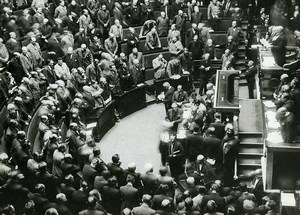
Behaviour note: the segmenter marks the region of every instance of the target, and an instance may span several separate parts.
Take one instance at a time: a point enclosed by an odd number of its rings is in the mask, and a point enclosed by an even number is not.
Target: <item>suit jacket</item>
[[[143,76],[140,66],[136,67],[137,66],[131,66],[129,69],[131,75],[132,81],[133,84],[135,85],[139,84],[143,82]]]
[[[137,55],[135,55],[132,53],[130,54],[128,58],[128,62],[129,66],[133,66],[133,60],[136,59],[139,61],[139,64],[141,68],[145,68],[144,61],[144,57],[142,53],[143,52],[138,52]]]
[[[81,67],[82,66],[81,61],[81,60],[77,54],[75,53],[71,53],[73,54],[67,54],[63,56],[63,60],[67,65],[69,68],[69,69]]]
[[[256,73],[257,75],[257,70],[256,66],[254,66],[252,67],[245,71],[247,72],[244,73],[247,80],[248,81],[254,81],[255,77]]]
[[[194,35],[198,35],[198,30],[196,29],[191,28],[187,30],[185,40],[185,46],[188,47],[194,36]]]
[[[112,175],[116,176],[116,177],[118,181],[119,185],[123,185],[124,183],[124,170],[119,166],[113,163],[108,163],[107,166],[108,170],[110,171]]]
[[[219,212],[224,213],[225,211],[225,206],[226,206],[224,198],[218,195],[218,194],[213,193],[209,195],[206,195],[204,196],[200,207],[201,207],[202,211],[204,211],[204,209],[206,206],[208,201],[210,200],[214,200],[217,206],[217,212]]]
[[[214,45],[210,46],[206,45],[205,44],[203,52],[205,53],[209,53],[210,54],[209,58],[212,59],[214,59],[215,55],[215,49]]]
[[[162,201],[166,199],[170,201],[172,205],[173,208],[173,198],[170,197],[166,195],[161,194],[159,195],[154,195],[152,201],[151,208],[155,210],[163,209],[161,207],[161,205]]]
[[[166,102],[171,102],[173,97],[173,95],[175,91],[174,87],[171,86],[171,87],[164,92],[165,97],[164,100]]]
[[[197,155],[201,154],[202,146],[203,142],[203,138],[200,134],[196,134],[194,133],[192,134],[188,134],[186,138],[186,150],[187,154],[186,154],[188,158],[196,158]]]
[[[108,53],[112,55],[117,53],[118,45],[117,40],[116,42],[116,38],[115,40],[114,38],[112,42],[110,38],[109,38],[105,40],[104,45]]]
[[[203,139],[203,147],[202,152],[203,150],[203,154],[205,157],[214,158],[218,158],[220,152],[221,140],[219,139],[215,136],[208,136]]]
[[[232,36],[234,41],[237,43],[239,43],[240,36],[241,34],[244,38],[245,40],[245,37],[243,33],[241,28],[239,27],[234,27],[236,28],[230,27],[229,26],[227,33],[228,36]]]
[[[223,123],[219,122],[214,122],[210,124],[210,127],[214,127],[215,129],[215,134],[217,138],[222,139],[224,138],[225,134],[225,125]]]
[[[132,210],[132,214],[135,215],[153,215],[155,214],[155,210],[154,210],[147,205],[148,204],[143,203],[141,206],[133,208]]]
[[[92,209],[87,209],[82,211],[77,214],[80,215],[103,215],[106,213],[102,213],[104,212],[98,210],[94,208]]]
[[[188,97],[188,96],[187,92],[182,90],[181,92],[177,91],[174,92],[172,99],[173,102],[178,102],[187,103],[189,102]]]
[[[153,36],[152,32],[148,32],[150,33],[147,33],[146,38],[145,47],[147,50],[151,50],[151,46],[155,48],[156,47],[161,46],[161,43],[159,37],[157,33],[154,35]]]
[[[173,121],[177,123],[181,122],[182,120],[182,115],[183,113],[181,109],[180,108],[176,108],[174,109],[172,108],[168,110],[166,118],[171,122]]]
[[[141,175],[141,179],[144,186],[143,193],[144,194],[146,194],[153,195],[156,190],[157,190],[158,186],[158,178],[152,173],[146,173]]]
[[[120,192],[117,188],[108,186],[104,186],[103,189],[102,197],[103,199],[102,204],[103,202],[103,206],[107,211],[108,212],[112,214],[119,214],[121,206],[121,196]]]
[[[199,39],[201,39],[204,45],[205,44],[206,44],[208,39],[212,38],[211,37],[208,29],[209,28],[203,27],[198,31],[199,37]]]
[[[197,25],[201,22],[202,18],[202,13],[201,12],[197,13],[193,12],[195,13],[192,13],[191,17],[191,21],[192,23],[196,23]]]
[[[126,208],[128,208],[131,210],[139,205],[139,193],[138,189],[137,189],[131,185],[128,185],[127,183],[127,185],[120,187],[120,192],[122,200],[121,209],[121,211]]]
[[[166,71],[169,77],[173,76],[174,75],[181,75],[182,73],[182,67],[179,60],[176,58],[174,59],[173,59],[169,61],[167,66]]]

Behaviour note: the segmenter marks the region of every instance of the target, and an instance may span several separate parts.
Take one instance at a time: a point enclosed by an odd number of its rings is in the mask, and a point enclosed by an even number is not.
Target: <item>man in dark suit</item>
[[[282,26],[275,26],[277,27],[273,28],[272,33],[274,33],[271,44],[272,44],[271,50],[274,57],[275,61],[279,66],[283,66],[285,64],[286,60],[285,54],[286,52],[287,39]]]
[[[139,205],[139,191],[137,188],[133,187],[134,181],[134,176],[130,175],[128,175],[126,179],[127,183],[125,186],[120,187],[120,191],[122,202],[121,207],[121,211],[122,211],[126,208],[130,209],[131,210]]]
[[[210,76],[211,66],[210,54],[209,53],[205,53],[203,56],[203,61],[202,59],[201,64],[199,68],[200,74],[200,85],[199,94],[202,95],[207,91],[206,86],[208,82]]]
[[[153,196],[153,198],[151,206],[152,209],[157,210],[161,209],[161,204],[164,199],[168,199],[171,202],[173,202],[173,198],[168,196],[167,195],[167,191],[169,190],[169,186],[165,184],[161,184],[158,189],[159,193],[158,191],[159,194]]]
[[[63,61],[66,63],[70,70],[73,68],[77,68],[82,66],[81,64],[81,60],[77,54],[77,53],[74,52],[72,47],[68,47],[67,54],[63,56]]]
[[[110,171],[112,175],[116,176],[118,183],[119,187],[120,186],[125,184],[124,175],[124,170],[120,167],[121,163],[120,158],[118,154],[116,154],[112,156],[112,162],[108,163],[107,166],[108,170]]]
[[[169,165],[171,174],[172,177],[176,179],[177,177],[183,173],[184,169],[184,150],[182,144],[176,140],[176,137],[174,133],[171,133],[170,136],[170,141],[166,146],[163,152],[163,156],[165,156],[166,160],[166,165]]]
[[[254,92],[255,82],[255,76],[257,73],[257,69],[255,65],[254,67],[254,63],[253,61],[249,61],[248,64],[248,70],[244,73],[247,81],[248,90],[249,94],[249,99],[254,99],[254,94],[253,90]]]
[[[221,145],[221,149],[222,153],[221,152],[222,166],[222,178],[225,185],[226,186],[231,186],[233,181],[234,173],[235,160],[236,160],[238,152],[238,147],[239,141],[235,135],[234,134],[233,125],[229,123],[225,126],[225,128],[226,134],[222,141]]]
[[[224,123],[221,122],[221,114],[218,112],[217,111],[214,115],[214,120],[215,120],[214,122],[210,124],[210,128],[211,127],[215,128],[215,134],[217,138],[222,139],[224,138],[225,134],[225,127]]]
[[[133,208],[132,210],[132,214],[135,215],[154,215],[155,213],[155,209],[154,211],[151,207],[150,209],[151,201],[151,196],[147,194],[144,194],[142,198],[142,202],[141,206]]]
[[[200,206],[202,212],[205,208],[208,202],[208,201],[212,200],[216,203],[217,207],[217,212],[225,213],[225,206],[226,206],[224,198],[219,195],[219,185],[215,184],[212,184],[210,190],[210,191],[208,195],[204,195],[203,199]]]
[[[47,64],[42,71],[44,75],[45,76],[47,81],[49,84],[53,84],[55,83],[57,79],[54,69],[54,61],[52,59],[48,59],[47,62]]]
[[[243,33],[241,28],[237,26],[237,22],[236,21],[232,21],[232,27],[229,27],[227,33],[227,37],[232,36],[233,41],[238,45],[240,42],[240,36],[243,36],[243,38],[247,45],[247,41],[248,42],[244,34]]]
[[[168,112],[168,111],[171,107],[173,95],[175,90],[174,87],[171,86],[169,82],[165,82],[164,84],[163,82],[163,87],[165,88],[164,95],[163,104],[164,102],[166,112]]]
[[[201,153],[203,141],[203,137],[200,135],[199,130],[200,130],[199,126],[195,126],[192,134],[188,134],[186,138],[186,156],[189,160],[190,162],[194,162],[199,154]]]
[[[202,154],[199,154],[196,159],[196,161],[186,166],[186,170],[187,176],[192,177],[195,179],[195,183],[198,184],[199,184],[202,179],[206,184],[216,179],[216,174],[214,166],[207,162]]]
[[[182,85],[178,85],[177,87],[177,91],[175,91],[172,98],[172,102],[178,104],[176,105],[180,106],[185,103],[189,103],[188,96],[187,92],[182,89]]]
[[[138,59],[134,59],[133,61],[133,65],[129,67],[129,69],[131,76],[133,85],[136,86],[138,84],[142,83],[144,79],[143,76],[143,72],[139,63],[139,60]]]
[[[102,198],[103,196],[103,206],[107,211],[108,213],[115,214],[120,214],[121,202],[121,196],[120,192],[117,187],[117,179],[116,177],[112,177],[108,179],[108,185],[103,187]]]
[[[204,156],[208,158],[217,159],[219,155],[220,152],[221,140],[215,136],[215,128],[211,127],[210,126],[207,130],[207,135],[203,140],[203,149],[202,151]]]
[[[185,47],[189,47],[190,42],[192,41],[195,35],[198,35],[198,30],[197,25],[196,23],[192,23],[191,28],[187,30],[185,38]]]
[[[158,179],[153,173],[153,165],[150,163],[146,163],[144,167],[145,171],[145,173],[141,175],[141,179],[144,186],[143,193],[144,194],[149,194],[149,195],[153,196],[156,191],[158,187]]]
[[[178,124],[179,123],[183,120],[182,115],[183,114],[182,110],[178,107],[176,103],[172,103],[171,107],[172,108],[167,111],[167,113],[166,120],[171,121],[169,122],[173,123],[173,127],[172,128],[174,131],[177,130]]]

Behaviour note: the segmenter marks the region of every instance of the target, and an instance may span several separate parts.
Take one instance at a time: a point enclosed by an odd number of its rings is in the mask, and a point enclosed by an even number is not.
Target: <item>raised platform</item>
[[[262,108],[262,104],[261,100],[251,99],[239,99],[239,103],[241,107],[239,117],[239,133],[252,134],[258,134],[263,132],[263,127]]]

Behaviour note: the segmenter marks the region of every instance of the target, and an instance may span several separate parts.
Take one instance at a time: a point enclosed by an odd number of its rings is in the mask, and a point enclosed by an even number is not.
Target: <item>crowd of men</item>
[[[213,109],[214,83],[212,76],[211,61],[216,58],[215,45],[209,33],[219,29],[222,18],[232,19],[232,25],[227,31],[228,41],[219,47],[226,49],[221,58],[223,69],[232,69],[238,54],[238,46],[241,41],[248,42],[239,25],[241,20],[249,16],[251,23],[269,25],[269,19],[259,1],[190,1],[145,1],[49,0],[2,0],[0,7],[0,105],[6,105],[7,115],[2,125],[4,133],[1,144],[4,151],[0,155],[0,214],[16,214],[36,215],[71,214],[259,214],[275,214],[279,203],[278,196],[274,194],[264,195],[259,170],[248,175],[237,177],[233,175],[238,143],[232,124],[224,124],[220,114]],[[101,159],[101,149],[95,145],[95,138],[87,134],[83,120],[98,112],[118,94],[131,90],[145,81],[145,60],[142,51],[157,52],[163,48],[160,39],[166,36],[171,59],[167,61],[161,53],[152,62],[155,80],[191,73],[194,80],[200,80],[199,95],[184,91],[180,85],[175,90],[168,82],[164,84],[165,90],[162,99],[165,104],[170,133],[169,140],[160,147],[163,166],[155,176],[152,164],[145,164],[145,172],[137,173],[135,163],[130,163],[125,169],[118,154],[112,155],[112,162],[106,163]],[[283,76],[281,86],[276,93],[279,120],[282,125],[284,140],[293,142],[295,118],[299,116],[299,81],[296,77],[290,82]],[[29,142],[27,138],[28,126],[37,104],[39,121],[36,143]],[[257,72],[251,60],[246,74],[249,90],[249,97],[253,98],[254,77]],[[185,143],[179,143],[174,134],[179,123],[190,131]],[[299,14],[298,4],[292,4],[291,23],[296,31]],[[181,107],[188,103],[192,105],[191,117],[183,122]],[[202,23],[203,15],[200,9],[204,5],[208,7],[207,16],[210,28]],[[255,179],[252,189],[238,182]],[[199,73],[195,72],[193,62],[200,59]],[[144,26],[138,35],[132,26]],[[62,134],[62,123],[67,126],[67,134]],[[160,11],[160,16],[154,21],[154,11]],[[188,30],[185,25],[188,20],[192,23]],[[145,37],[144,47],[140,47],[140,42]],[[16,15],[16,9],[22,9],[20,15]],[[124,29],[128,27],[129,34],[124,35]],[[121,49],[125,42],[127,50]],[[187,8],[187,13],[182,12]]]

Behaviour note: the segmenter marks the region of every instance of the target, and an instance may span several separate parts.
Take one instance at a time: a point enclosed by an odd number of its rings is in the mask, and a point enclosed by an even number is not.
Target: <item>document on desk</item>
[[[287,193],[281,192],[281,202],[282,206],[294,206],[294,207],[296,206],[296,202],[295,198],[294,193]]]
[[[276,64],[275,60],[273,56],[263,56],[263,61],[262,65],[265,66],[275,66]]]

